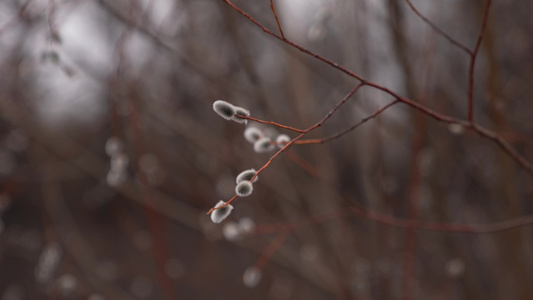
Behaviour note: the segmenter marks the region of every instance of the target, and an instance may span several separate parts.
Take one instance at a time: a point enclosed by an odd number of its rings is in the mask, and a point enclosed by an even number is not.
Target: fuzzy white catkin
[[[214,210],[211,214],[211,219],[214,223],[218,223],[222,222],[225,218],[227,218],[233,209],[233,205],[228,205],[218,209]],[[221,200],[216,204],[215,208],[217,208],[227,203]]]
[[[260,282],[262,275],[261,270],[255,267],[250,267],[245,270],[245,271],[243,275],[243,282],[246,287],[251,288],[255,287]]]
[[[464,131],[464,127],[462,125],[458,124],[450,124],[448,127],[449,130],[452,134],[457,135],[461,135]]]
[[[105,151],[108,156],[112,156],[117,154],[121,152],[123,150],[124,146],[122,140],[118,137],[113,136],[109,138],[106,142],[105,147]]]
[[[227,120],[231,120],[234,116],[236,112],[235,107],[231,104],[223,100],[216,100],[213,104],[213,109],[218,115]]]
[[[264,134],[259,128],[251,126],[245,129],[244,134],[245,139],[250,143],[255,143],[255,142],[265,136],[264,135]]]
[[[57,267],[60,260],[62,254],[62,250],[58,243],[51,243],[44,248],[39,258],[39,262],[35,269],[35,276],[38,283],[44,283],[48,282],[51,278]]]
[[[285,134],[282,134],[278,136],[276,140],[276,143],[279,148],[283,148],[286,144],[290,142],[290,140],[291,140],[289,136]]]
[[[275,147],[275,145],[273,144],[271,139],[267,137],[263,137],[255,142],[253,147],[255,152],[258,153],[264,153],[272,151]]]
[[[250,196],[253,190],[253,186],[251,182],[245,180],[238,183],[235,189],[236,194],[240,197],[245,197]]]
[[[256,174],[256,170],[252,168],[253,169],[249,169],[242,172],[236,177],[236,183],[238,184],[242,181],[250,181],[255,174]],[[256,176],[252,182],[253,183],[254,183],[258,180],[258,176]]]
[[[239,226],[234,222],[227,222],[224,226],[222,230],[223,236],[228,240],[234,240],[238,239],[240,234],[239,230]]]
[[[252,218],[247,217],[243,217],[245,218],[240,219],[237,225],[238,229],[239,232],[243,234],[248,234],[252,232],[255,228],[255,223]]]
[[[239,123],[243,123],[246,124],[248,120],[240,117],[241,116],[249,116],[250,114],[250,112],[242,107],[234,106],[235,112],[234,116],[230,119],[232,120]]]
[[[127,154],[123,153],[116,153],[111,156],[111,167],[112,169],[116,169],[125,170],[128,166],[129,162],[129,158]]]
[[[123,169],[119,169],[117,168],[115,169],[111,169],[108,173],[106,177],[106,181],[110,186],[115,187],[119,186],[124,183],[127,179],[127,173]]]
[[[65,274],[58,278],[57,281],[58,284],[63,293],[68,294],[73,293],[76,288],[78,284],[78,280],[71,274]]]

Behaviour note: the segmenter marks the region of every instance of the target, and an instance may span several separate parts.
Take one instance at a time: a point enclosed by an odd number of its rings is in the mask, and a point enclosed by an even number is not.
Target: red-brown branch
[[[423,179],[420,168],[420,161],[418,158],[425,145],[427,127],[426,120],[422,114],[414,114],[415,124],[415,131],[413,141],[413,148],[410,166],[411,174],[407,191],[408,195],[409,219],[418,219],[419,213],[418,203],[420,187]],[[408,300],[413,299],[416,263],[415,261],[417,245],[417,231],[411,229],[405,232],[405,241],[403,262],[404,274],[404,292],[403,299]]]
[[[474,224],[470,225],[466,224],[432,222],[426,222],[418,220],[398,218],[374,212],[364,210],[356,207],[352,207],[353,213],[367,219],[386,225],[406,229],[429,231],[435,231],[457,233],[484,234],[500,232],[509,230],[524,226],[533,224],[533,215],[528,215],[499,222],[484,224]]]
[[[521,166],[525,169],[528,173],[533,175],[533,165],[519,153],[518,153],[516,149],[511,146],[506,140],[496,133],[487,129],[474,124],[467,126],[481,136],[488,139],[493,141],[495,143]]]
[[[350,127],[342,131],[330,136],[324,138],[318,139],[309,139],[297,141],[295,144],[321,144],[338,138],[354,130],[371,119],[375,118],[377,116],[383,112],[390,107],[400,102],[397,100],[388,104],[382,108],[378,110],[371,115],[367,117],[364,118],[357,123]]]
[[[501,232],[529,225],[533,225],[533,215],[527,215],[498,222],[482,224],[463,224],[447,222],[430,222],[413,219],[400,218],[384,214],[363,209],[352,205],[349,210],[345,210],[326,213],[322,215],[309,217],[303,220],[283,223],[274,223],[258,225],[252,233],[254,235],[261,235],[282,232],[290,232],[298,229],[351,215],[359,216],[365,219],[385,225],[403,229],[422,231],[427,231],[470,234],[489,234]]]
[[[329,212],[318,216],[312,216],[300,221],[292,222],[278,223],[262,224],[257,226],[252,233],[252,235],[261,235],[275,233],[282,231],[288,231],[292,232],[300,228],[302,228],[316,224],[322,223],[330,220],[342,218],[350,215],[353,213],[349,210],[344,210],[340,211]]]
[[[279,248],[290,234],[291,231],[287,230],[288,231],[283,231],[278,233],[276,237],[263,252],[254,265],[257,269],[262,270],[271,257]]]
[[[348,99],[364,85],[364,83],[360,83],[351,91],[338,103],[329,111],[324,118],[315,124],[299,134],[298,136],[293,139],[271,157],[256,173],[250,180],[251,182],[262,172],[267,168],[268,168],[273,161],[275,159],[282,153],[288,149],[289,147],[300,139],[306,134],[319,127],[333,115],[342,105],[346,103]],[[208,215],[217,209],[230,205],[237,197],[237,194],[229,200],[224,204],[220,206],[211,208],[207,213]]]
[[[477,40],[475,47],[471,54],[471,57],[469,69],[469,73],[468,78],[469,76],[468,99],[468,121],[472,123],[473,121],[473,100],[474,78],[474,70],[476,58],[480,47],[483,36],[483,33],[487,22],[489,9],[491,4],[491,0],[487,0],[484,10],[482,22],[480,31]]]
[[[257,26],[266,33],[301,51],[322,61],[343,72],[348,75],[357,79],[362,82],[366,82],[363,78],[358,75],[334,62],[315,53],[293,42],[274,33],[270,30],[262,25],[256,20],[247,13],[245,12],[228,0],[221,0],[223,1],[249,20]]]
[[[280,32],[281,36],[282,39],[285,40],[285,36],[279,20],[273,3],[273,0],[270,0],[271,9],[275,18],[278,28]]]
[[[260,123],[272,125],[277,127],[290,130],[295,132],[302,133],[306,131],[304,130],[303,130],[280,124],[275,122],[262,120],[258,119],[248,116],[238,116],[241,118],[254,121]]]
[[[407,3],[410,7],[413,12],[429,26],[435,31],[450,42],[450,43],[464,51],[471,56],[473,52],[461,43],[457,41],[449,35],[428,19],[423,15],[421,13],[412,3],[411,0],[406,0]]]
[[[243,11],[228,0],[222,0],[261,29],[266,33],[299,50],[337,69],[350,76],[359,80],[362,84],[371,86],[388,94],[400,101],[412,107],[441,122],[457,124],[468,127],[473,123],[461,120],[445,115],[441,114],[430,109],[425,106],[406,98],[402,97],[389,89],[372,82],[370,82],[358,75],[334,62],[315,53],[289,40],[281,38],[262,25],[247,13]],[[515,150],[510,150],[508,143],[504,141],[501,137],[495,138],[496,135],[486,129],[476,126],[480,135],[491,140],[499,145],[522,167],[531,175],[533,176],[533,166],[531,163]],[[485,20],[488,13],[488,5],[490,5],[490,1],[488,1],[486,7],[484,19]]]
[[[286,152],[286,156],[300,167],[311,175],[316,178],[320,178],[320,172],[313,165],[296,154],[289,150],[289,151]]]
[[[496,143],[530,174],[533,175],[533,165],[520,154],[498,135],[488,130],[468,122],[438,113],[423,105],[401,96],[387,88],[366,80],[360,76],[337,64],[287,39],[277,35],[262,25],[248,14],[236,6],[228,0],[222,0],[268,34],[297,49],[307,54],[316,58],[354,78],[358,79],[360,83],[352,92],[329,112],[321,121],[304,131],[281,149],[273,156],[269,160],[256,174],[257,175],[268,167],[277,156],[294,143],[301,139],[304,135],[320,126],[356,91],[361,87],[365,85],[371,86],[388,94],[394,97],[399,101],[408,105],[439,121],[449,123],[457,124],[474,129],[478,133],[482,136],[491,140]],[[484,29],[488,14],[488,10],[491,1],[488,0],[485,9],[482,27]],[[225,204],[219,207],[210,209],[208,215],[214,210],[228,205],[236,199],[236,195]],[[477,54],[482,37],[481,32],[474,53]],[[471,81],[473,82],[473,70]],[[475,54],[473,56],[475,61]]]

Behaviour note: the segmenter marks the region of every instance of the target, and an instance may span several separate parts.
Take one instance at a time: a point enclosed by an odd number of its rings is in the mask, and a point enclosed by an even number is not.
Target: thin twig
[[[423,15],[420,12],[412,3],[411,0],[406,0],[407,3],[410,7],[412,11],[428,25],[435,31],[450,42],[452,44],[464,51],[471,56],[473,52],[461,43],[452,38],[451,36],[446,33]]]
[[[407,229],[429,231],[434,231],[458,233],[483,234],[500,232],[509,230],[524,226],[533,224],[533,215],[528,215],[507,220],[499,222],[484,224],[474,224],[470,225],[466,224],[431,222],[426,222],[418,220],[399,218],[365,210],[357,207],[351,207],[353,213],[369,220],[375,221],[379,223],[395,227]]]
[[[319,170],[310,163],[299,156],[293,152],[289,150],[286,152],[286,156],[300,167],[311,175],[316,178],[320,178],[321,176]]]
[[[269,245],[263,252],[254,265],[257,269],[262,270],[266,264],[283,243],[290,235],[291,231],[287,230],[281,232],[279,232],[275,239],[271,241]]]
[[[248,116],[243,116],[239,115],[240,118],[251,120],[260,123],[267,124],[290,130],[295,132],[302,133],[306,131],[304,130],[303,130],[280,124],[275,122],[262,120],[258,119]]]
[[[281,36],[282,39],[285,40],[285,36],[279,20],[273,3],[273,0],[270,0],[271,9],[275,18],[278,28],[280,32]]]
[[[342,218],[350,215],[353,213],[349,210],[343,210],[339,211],[335,211],[322,214],[321,215],[308,217],[303,220],[298,221],[294,222],[276,223],[263,224],[256,226],[256,227],[251,234],[255,236],[260,235],[275,233],[282,231],[289,231],[291,232],[296,230],[302,228],[316,224],[319,224],[330,220]]]
[[[414,137],[412,143],[412,155],[409,169],[411,173],[407,190],[409,204],[408,202],[409,218],[412,219],[418,219],[419,215],[418,201],[419,197],[419,193],[423,179],[420,166],[420,160],[418,159],[425,145],[427,130],[426,120],[422,114],[414,114],[415,124],[414,126],[415,130]],[[410,229],[405,232],[405,240],[403,261],[404,275],[404,292],[403,299],[408,300],[413,299],[416,262],[415,260],[417,247],[417,240],[418,236],[415,230]]]
[[[505,152],[512,158],[528,172],[528,173],[533,174],[533,165],[513,148],[506,140],[496,133],[487,129],[474,124],[467,127],[470,128],[481,136],[488,139],[493,141],[495,143]]]
[[[311,131],[320,126],[334,114],[342,105],[346,103],[346,101],[350,99],[352,95],[365,85],[365,84],[366,83],[362,82],[359,84],[349,93],[338,103],[333,107],[323,119],[311,127],[306,130],[306,133]]]
[[[375,118],[377,116],[383,112],[390,107],[400,102],[396,100],[378,110],[371,115],[364,118],[352,126],[342,131],[330,136],[324,138],[318,139],[310,139],[297,141],[295,144],[321,144],[338,138],[354,130],[371,119]]]
[[[501,232],[514,229],[525,226],[533,225],[533,214],[523,216],[497,222],[482,224],[463,224],[448,222],[430,222],[413,219],[400,218],[368,210],[355,206],[351,206],[349,210],[334,211],[317,216],[306,217],[304,220],[281,223],[271,223],[258,225],[251,234],[254,235],[260,235],[291,231],[331,220],[345,217],[349,215],[355,215],[371,221],[390,226],[405,229],[423,231],[474,234],[488,234]]]
[[[476,59],[481,43],[483,37],[483,33],[487,22],[489,9],[491,4],[491,0],[487,0],[485,5],[481,27],[477,40],[474,50],[471,54],[471,57],[469,69],[469,73],[468,78],[469,76],[468,99],[468,118],[469,122],[473,123],[473,100],[474,78],[474,68]]]

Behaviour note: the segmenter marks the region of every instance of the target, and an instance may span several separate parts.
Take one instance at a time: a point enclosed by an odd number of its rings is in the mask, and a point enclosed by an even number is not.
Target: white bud
[[[260,281],[262,276],[261,272],[262,271],[255,267],[250,267],[245,270],[245,271],[243,275],[243,282],[246,287],[251,288],[257,286],[257,285]]]
[[[228,240],[235,240],[239,238],[239,226],[234,222],[227,222],[224,226],[222,230],[223,236]]]
[[[246,124],[248,120],[240,117],[241,116],[249,116],[250,114],[251,113],[247,110],[241,107],[235,106],[234,109],[235,109],[235,113],[233,117],[230,119],[232,120],[239,123],[243,123]]]
[[[106,177],[106,182],[107,180],[108,185],[115,187],[119,186],[127,180],[127,173],[122,169],[111,169],[108,173]]]
[[[465,265],[464,261],[459,258],[452,258],[447,262],[445,267],[447,272],[449,276],[454,277],[459,277],[463,274],[465,269]]]
[[[278,136],[276,140],[276,143],[279,148],[283,148],[286,144],[290,142],[290,140],[291,140],[289,136],[285,134],[282,134]]]
[[[252,232],[255,228],[255,223],[252,218],[247,217],[243,217],[245,218],[240,219],[238,223],[238,229],[240,233],[248,234]]]
[[[264,137],[264,135],[262,131],[259,128],[251,126],[252,127],[247,127],[244,132],[244,136],[247,141],[251,143],[255,143],[255,142],[263,137]]]
[[[461,135],[464,131],[464,127],[462,125],[458,124],[453,124],[453,123],[449,125],[448,128],[451,133],[455,135]]]
[[[129,163],[129,158],[127,154],[123,153],[115,153],[111,155],[111,168],[114,169],[118,169],[122,170],[126,169]]]
[[[245,197],[250,196],[253,190],[253,186],[251,182],[245,180],[238,183],[235,189],[236,194],[240,197]]]
[[[213,104],[213,109],[218,115],[227,120],[231,120],[233,116],[234,118],[235,112],[235,107],[231,104],[223,100],[216,100]]]
[[[214,223],[218,223],[222,222],[225,218],[227,218],[233,209],[233,205],[228,205],[221,208],[214,210],[211,214],[211,219]],[[225,202],[221,200],[216,204],[215,208],[216,208],[220,207],[226,203],[227,202]]]
[[[257,153],[263,153],[272,151],[275,147],[275,145],[273,144],[271,139],[267,137],[263,137],[255,142],[253,148],[254,146],[254,151]]]
[[[236,178],[236,183],[238,184],[242,181],[250,181],[255,174],[256,174],[256,170],[252,168],[253,169],[246,170],[240,173]],[[254,183],[258,180],[258,176],[256,176],[253,181],[252,183]]]
[[[118,137],[111,137],[106,141],[105,148],[106,153],[108,156],[112,156],[122,151],[124,147],[122,140]]]
[[[40,256],[39,261],[35,269],[35,275],[37,282],[44,283],[48,282],[51,278],[57,267],[62,255],[62,250],[58,243],[51,243],[46,246],[43,250]]]
[[[57,281],[58,284],[64,294],[71,294],[76,289],[78,282],[76,278],[71,274],[65,274],[58,278]]]

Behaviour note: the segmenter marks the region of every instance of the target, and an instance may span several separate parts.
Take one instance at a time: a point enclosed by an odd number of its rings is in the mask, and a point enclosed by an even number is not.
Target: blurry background
[[[254,186],[254,194],[234,202],[235,210],[223,224],[213,224],[205,213],[219,200],[233,197],[236,175],[247,168],[260,168],[273,153],[257,155],[243,137],[244,125],[223,120],[212,111],[213,100],[223,99],[251,110],[252,116],[304,129],[318,121],[358,83],[344,74],[272,38],[219,0],[4,0],[0,2],[0,300],[39,299],[533,299],[533,238],[531,225],[498,233],[480,234],[407,231],[348,214],[353,205],[396,217],[465,224],[493,223],[533,213],[533,178],[493,143],[455,125],[447,126],[400,104],[339,139],[321,145],[296,145],[275,160]],[[278,16],[288,38],[332,60],[362,76],[447,115],[466,120],[469,55],[436,33],[401,0],[276,0]],[[474,101],[476,123],[499,133],[529,160],[533,160],[533,84],[533,1],[493,1],[481,49],[476,62]],[[456,40],[472,50],[478,37],[485,1],[412,1],[425,16]],[[318,138],[342,131],[395,99],[370,87],[364,87],[323,126],[308,136]],[[277,34],[278,30],[268,0],[234,2]],[[284,225],[305,222],[287,234]]]

